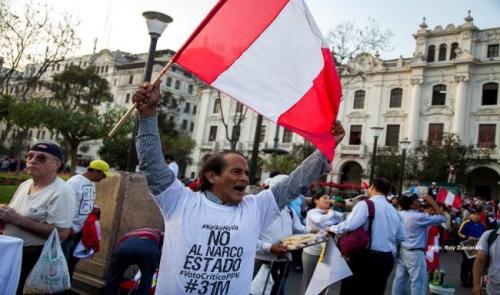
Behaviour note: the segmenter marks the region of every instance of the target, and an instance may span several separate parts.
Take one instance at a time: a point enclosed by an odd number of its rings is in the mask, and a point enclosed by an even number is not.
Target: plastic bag
[[[51,294],[60,292],[71,289],[70,278],[66,260],[63,252],[57,230],[55,228],[45,243],[41,254],[38,260],[28,276],[25,283],[23,291],[24,294]]]
[[[252,283],[251,288],[251,292],[249,292],[253,295],[270,295],[274,282],[271,275],[270,274],[270,270],[269,265],[265,264],[262,264],[257,274],[253,280]],[[266,283],[266,279],[267,281],[267,286]]]

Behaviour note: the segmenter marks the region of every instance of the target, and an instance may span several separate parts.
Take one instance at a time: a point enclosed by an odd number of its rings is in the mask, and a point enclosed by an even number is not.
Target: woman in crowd
[[[311,199],[310,209],[307,213],[306,220],[306,228],[311,232],[324,230],[330,226],[341,222],[343,214],[331,209],[332,202],[329,196],[323,192],[318,192]],[[324,247],[324,244],[319,244],[304,248],[302,256],[303,270],[302,284],[301,289],[302,289],[301,294],[304,294],[311,279],[313,274],[321,252],[321,248]],[[326,290],[325,290],[320,294],[326,294]]]

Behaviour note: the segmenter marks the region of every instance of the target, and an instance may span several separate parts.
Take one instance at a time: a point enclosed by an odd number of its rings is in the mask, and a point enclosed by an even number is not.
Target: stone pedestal
[[[100,242],[100,250],[92,259],[82,260],[77,264],[73,279],[73,288],[76,291],[91,294],[98,294],[100,289],[104,286],[105,278],[111,255],[119,238],[131,230],[143,227],[153,227],[164,231],[164,225],[161,213],[149,194],[149,190],[143,175],[138,173],[119,172],[96,184],[97,193],[95,203],[101,210],[101,221],[102,239]]]

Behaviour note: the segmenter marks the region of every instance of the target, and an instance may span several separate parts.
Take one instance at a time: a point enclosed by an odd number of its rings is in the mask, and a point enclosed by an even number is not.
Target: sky
[[[105,48],[135,53],[147,52],[149,47],[149,37],[142,12],[150,10],[161,12],[173,17],[173,21],[166,29],[158,42],[158,49],[170,49],[177,50],[186,40],[199,23],[215,4],[217,0],[87,0],[83,1],[69,0],[4,0],[14,11],[21,13],[23,6],[30,1],[45,3],[52,8],[52,17],[57,20],[63,12],[67,12],[78,18],[80,22],[77,32],[82,41],[81,47],[75,51],[75,55],[88,54],[93,52],[95,38],[97,38],[97,51]],[[413,35],[417,30],[424,16],[430,29],[438,25],[443,27],[451,23],[458,25],[462,24],[469,8],[474,19],[474,24],[481,29],[496,27],[500,27],[500,0],[338,0],[305,0],[324,35],[341,22],[353,21],[360,26],[366,24],[369,18],[375,19],[383,30],[389,29],[394,35],[391,41],[391,49],[380,53],[382,58],[387,59],[412,56],[415,45]]]

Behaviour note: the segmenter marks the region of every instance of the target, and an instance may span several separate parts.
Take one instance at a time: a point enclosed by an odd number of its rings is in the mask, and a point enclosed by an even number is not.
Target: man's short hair
[[[399,199],[399,203],[403,211],[404,210],[410,210],[413,203],[415,201],[419,199],[418,195],[413,193],[406,193],[408,194],[403,194]]]
[[[282,174],[286,174],[284,173],[283,172],[279,170],[274,170],[276,171],[272,171],[270,174],[270,178],[272,178],[276,176]]]
[[[388,195],[390,191],[390,184],[386,178],[382,177],[378,177],[374,179],[373,178],[372,184],[377,191],[385,195]]]
[[[212,187],[212,183],[206,178],[205,174],[210,171],[213,171],[216,175],[220,175],[228,163],[224,156],[231,154],[236,154],[245,157],[240,152],[234,151],[224,151],[212,155],[208,157],[204,164],[200,173],[200,183],[199,190],[204,191],[208,190]]]
[[[166,160],[174,161],[174,159],[173,155],[169,154],[165,154],[164,159],[165,157],[165,161]]]

